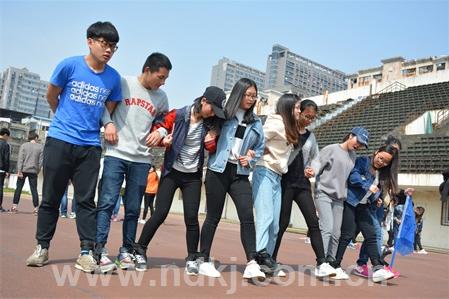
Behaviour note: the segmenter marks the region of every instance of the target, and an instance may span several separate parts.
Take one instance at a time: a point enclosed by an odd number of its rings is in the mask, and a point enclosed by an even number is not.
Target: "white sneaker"
[[[315,276],[318,277],[329,277],[336,276],[337,274],[336,270],[331,266],[327,263],[322,263],[322,264],[316,267],[315,270]]]
[[[44,249],[40,246],[42,245],[37,245],[35,250],[33,254],[27,259],[26,264],[28,266],[33,266],[40,267],[48,263],[49,256],[48,253],[48,249]]]
[[[424,249],[421,250],[416,253],[421,254],[425,254],[425,255],[429,253]]]
[[[105,273],[111,272],[117,269],[117,268],[115,263],[109,259],[108,254],[108,250],[107,252],[106,248],[103,248],[103,252],[101,254],[99,266],[100,272]]]
[[[221,275],[219,271],[217,271],[213,263],[214,262],[201,262],[199,266],[199,274],[211,277],[219,278]]]
[[[254,260],[250,260],[252,261],[248,262],[246,267],[244,271],[243,278],[248,279],[257,278],[261,279],[265,279],[266,276],[265,275],[261,270],[259,264]]]
[[[281,269],[277,270],[276,270],[274,274],[274,276],[279,277],[285,277],[287,276],[285,272],[286,271],[284,271]]]
[[[97,263],[97,262],[93,256],[93,255],[92,251],[89,251],[89,254],[82,255],[80,254],[76,262],[75,267],[75,268],[87,273],[93,273],[100,268],[99,267]]]
[[[338,280],[348,280],[349,278],[348,274],[340,267],[336,269],[335,268],[336,275],[331,277],[333,278],[331,279]]]
[[[385,269],[380,269],[374,272],[373,273],[372,278],[373,282],[380,282],[394,278],[394,273]]]
[[[146,222],[144,219],[140,219],[139,218],[138,223],[143,224],[147,223]]]

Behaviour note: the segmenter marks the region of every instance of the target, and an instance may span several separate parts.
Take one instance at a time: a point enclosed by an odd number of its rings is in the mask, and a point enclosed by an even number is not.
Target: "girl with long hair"
[[[185,271],[187,275],[198,275],[198,265],[197,261],[198,255],[199,231],[198,213],[201,195],[202,177],[204,157],[204,149],[209,147],[207,140],[211,130],[217,131],[218,128],[209,127],[215,118],[224,118],[224,113],[222,109],[222,104],[226,97],[224,92],[220,88],[211,86],[207,88],[203,95],[195,100],[193,105],[188,105],[180,109],[175,109],[166,114],[161,122],[154,124],[153,130],[163,126],[169,133],[162,141],[162,145],[166,147],[162,172],[156,198],[156,209],[144,226],[138,242],[134,244],[135,254],[135,270],[140,271],[147,271],[147,258],[146,254],[147,248],[157,230],[165,220],[170,210],[175,192],[179,188],[182,192],[187,249],[186,266]]]
[[[272,257],[276,242],[279,229],[279,221],[281,205],[281,181],[282,175],[286,173],[288,169],[288,161],[293,149],[298,143],[299,135],[297,129],[295,113],[295,105],[299,98],[296,94],[284,94],[279,99],[276,105],[275,113],[269,115],[263,127],[265,139],[265,150],[264,154],[256,164],[252,179],[252,188],[255,212],[256,214],[256,247],[258,254],[257,260],[263,271],[269,274],[273,274],[277,267],[276,263]]]
[[[383,204],[387,195],[393,202],[396,194],[392,194],[392,190],[387,190],[384,188],[382,193],[378,200],[370,205],[370,211],[374,222],[376,233],[378,250],[381,257],[381,263],[388,267],[388,263],[384,260],[386,256],[392,252],[388,247],[381,248],[383,247],[383,236],[382,221],[386,218]],[[352,273],[365,278],[369,278],[369,270],[367,264],[369,258],[366,247],[366,241],[363,241],[359,254],[359,257],[357,261],[357,267],[353,269]],[[391,145],[397,149],[396,160],[397,167],[399,170],[400,160],[400,153],[402,146],[401,140],[392,135],[388,135],[383,145]],[[391,185],[397,186],[398,176],[398,172],[392,174],[391,178],[388,179],[392,181]],[[395,274],[395,278],[399,276],[399,272],[389,269]],[[358,229],[354,238],[355,239],[360,232]]]
[[[241,239],[248,263],[243,275],[244,278],[265,278],[264,274],[255,260],[256,256],[256,238],[253,213],[253,205],[251,187],[248,177],[264,150],[264,138],[261,120],[255,115],[253,111],[257,98],[257,87],[255,82],[246,78],[241,78],[234,86],[224,108],[226,118],[217,141],[215,150],[210,153],[205,181],[206,193],[207,214],[201,230],[200,250],[202,258],[199,268],[199,273],[211,277],[220,277],[220,273],[215,268],[213,263],[210,259],[210,253],[215,232],[223,211],[226,193],[230,195],[235,205],[240,222]],[[254,151],[254,156],[250,155],[248,151]]]
[[[326,262],[324,248],[314,201],[312,195],[311,184],[309,179],[315,176],[320,167],[318,145],[314,134],[305,127],[310,125],[315,118],[318,111],[318,106],[312,101],[307,99],[302,101],[298,100],[295,106],[295,110],[297,119],[297,128],[299,135],[298,143],[289,160],[288,172],[283,174],[281,183],[282,189],[282,194],[281,209],[279,223],[279,232],[273,254],[273,258],[277,261],[277,256],[283,235],[289,225],[293,203],[295,201],[304,217],[307,225],[312,247],[315,253],[317,265],[315,272],[315,276],[320,277],[331,276],[335,275],[335,270]]]
[[[398,170],[397,165],[397,151],[396,147],[389,145],[383,145],[371,156],[363,156],[357,158],[354,168],[351,172],[348,179],[348,195],[344,205],[343,219],[341,229],[341,238],[340,236],[335,262],[331,265],[341,273],[334,278],[336,279],[349,279],[348,275],[341,269],[341,263],[347,246],[354,236],[358,228],[361,231],[366,243],[367,252],[373,266],[373,270],[372,281],[379,282],[393,278],[394,274],[390,271],[386,269],[380,259],[377,243],[377,236],[374,220],[370,211],[370,205],[378,200],[383,190],[385,190],[392,195],[397,193],[397,184],[395,179]]]

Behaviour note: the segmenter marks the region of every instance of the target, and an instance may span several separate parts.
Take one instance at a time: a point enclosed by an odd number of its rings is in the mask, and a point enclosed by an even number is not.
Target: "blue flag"
[[[395,241],[394,245],[394,249],[402,255],[407,255],[413,253],[414,247],[414,240],[416,228],[415,213],[414,214],[413,202],[410,196],[407,197],[398,234]]]

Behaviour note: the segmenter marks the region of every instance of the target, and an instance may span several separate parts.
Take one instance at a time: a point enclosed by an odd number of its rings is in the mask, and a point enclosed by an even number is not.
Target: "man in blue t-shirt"
[[[48,262],[48,249],[52,238],[55,232],[59,213],[58,209],[67,185],[71,179],[77,201],[77,228],[80,241],[81,253],[76,262],[76,268],[86,272],[94,272],[98,267],[97,262],[93,254],[96,231],[96,206],[94,200],[101,155],[100,135],[101,117],[106,107],[111,113],[122,97],[119,73],[107,64],[117,49],[119,38],[116,28],[110,22],[96,22],[87,29],[87,42],[89,49],[89,55],[71,57],[64,60],[56,67],[50,80],[47,93],[47,100],[55,115],[50,127],[44,149],[43,172],[44,176],[43,189],[43,199],[38,211],[37,230],[36,234],[37,244],[35,251],[27,260],[27,266],[42,266]]]

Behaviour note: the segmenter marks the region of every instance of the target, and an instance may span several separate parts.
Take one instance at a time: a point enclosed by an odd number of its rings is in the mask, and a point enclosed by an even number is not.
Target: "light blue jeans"
[[[271,255],[273,254],[279,230],[279,224],[281,204],[281,176],[275,172],[263,166],[256,166],[252,179],[252,189],[256,220],[255,222],[256,234],[256,250],[259,251],[265,249]]]

